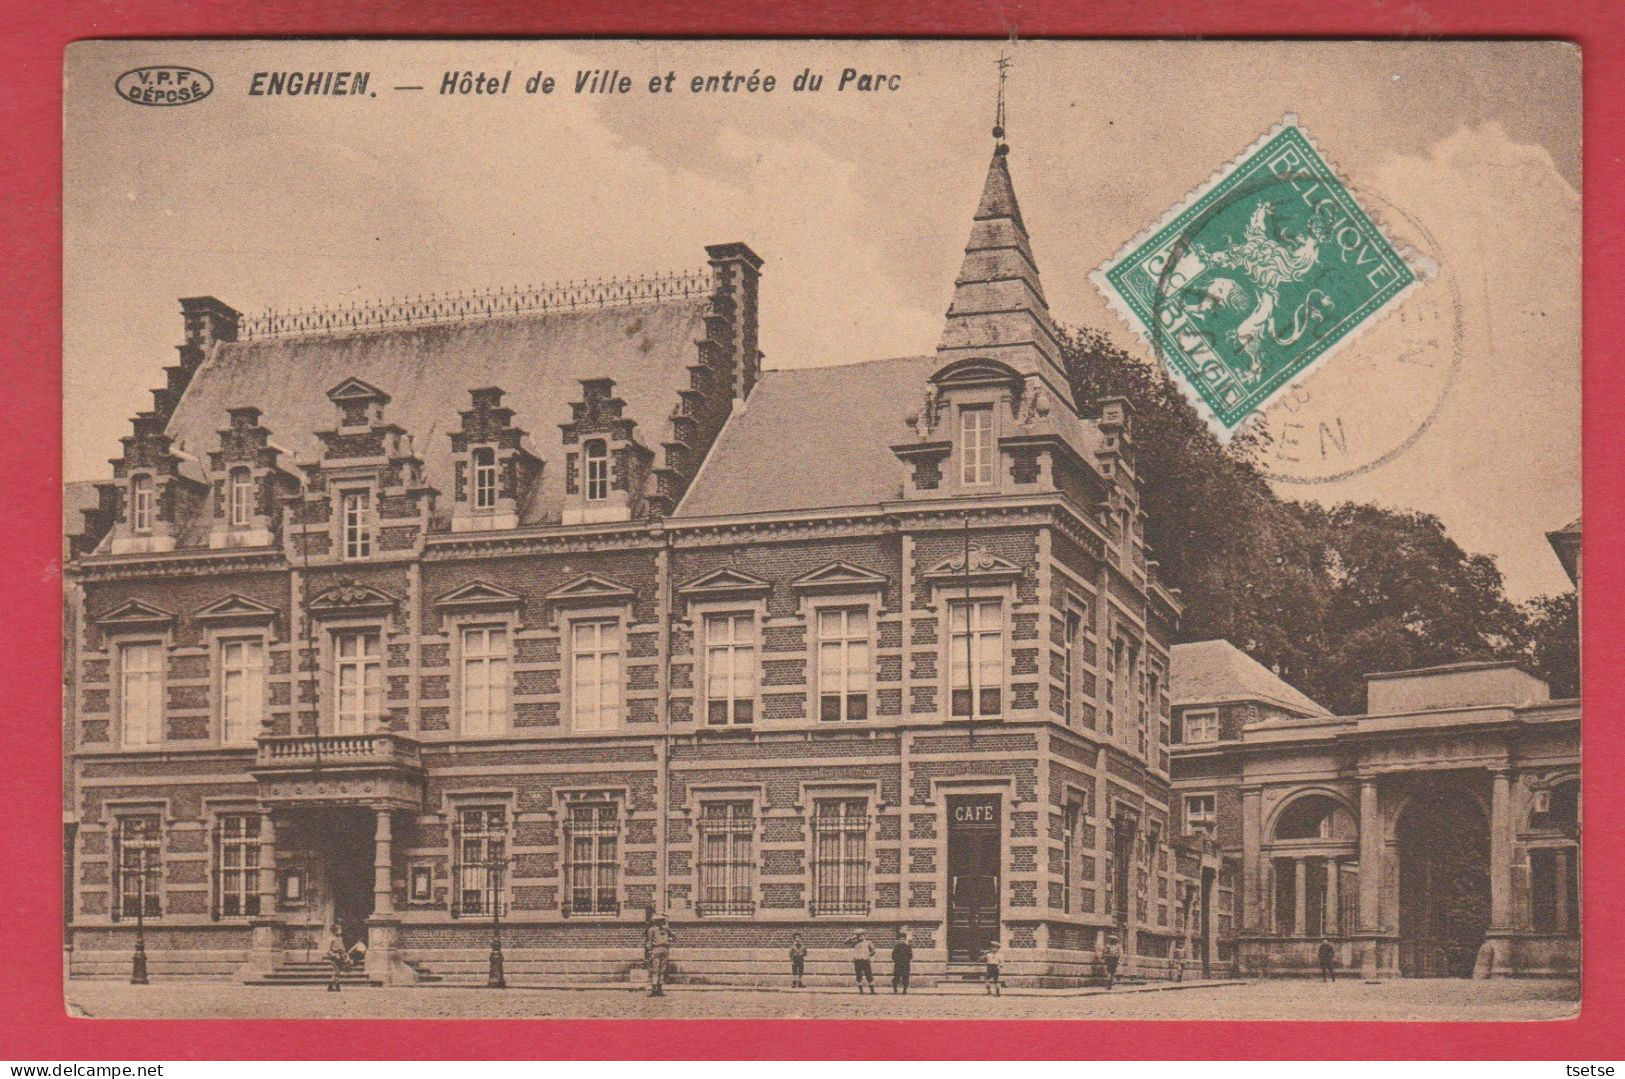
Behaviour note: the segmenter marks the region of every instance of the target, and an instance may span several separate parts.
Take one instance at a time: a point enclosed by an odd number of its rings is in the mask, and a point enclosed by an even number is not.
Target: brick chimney
[[[758,291],[762,259],[744,242],[706,246],[706,250],[713,277],[713,303],[731,324],[730,363],[733,375],[732,397],[736,400],[743,400],[748,397],[759,375],[762,356],[758,347]]]

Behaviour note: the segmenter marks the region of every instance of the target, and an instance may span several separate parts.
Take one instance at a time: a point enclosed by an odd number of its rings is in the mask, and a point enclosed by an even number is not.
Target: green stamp
[[[1291,115],[1098,269],[1091,278],[1114,308],[1150,345],[1224,439],[1245,420],[1351,339],[1431,271],[1425,260],[1398,252],[1334,173]]]

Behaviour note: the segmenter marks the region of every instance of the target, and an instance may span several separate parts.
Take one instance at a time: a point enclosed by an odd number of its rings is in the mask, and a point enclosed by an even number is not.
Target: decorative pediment
[[[309,604],[310,614],[314,617],[374,616],[389,613],[395,609],[399,602],[396,597],[377,589],[359,584],[355,579],[349,578],[321,592]]]
[[[712,571],[693,579],[678,587],[678,594],[690,600],[718,597],[732,598],[763,596],[770,590],[771,586],[767,581],[739,570],[728,568],[723,568]]]
[[[196,621],[210,623],[257,623],[274,621],[280,615],[278,610],[253,599],[234,593],[195,612],[192,618]]]
[[[349,377],[327,392],[327,397],[334,402],[351,401],[377,401],[381,403],[387,403],[391,400],[388,394],[358,378]]]
[[[987,358],[969,358],[948,364],[930,377],[930,382],[941,388],[963,386],[1002,385],[1015,389],[1019,388],[1023,377],[1011,367],[999,361]]]
[[[842,561],[835,561],[791,581],[791,588],[802,593],[830,592],[858,592],[884,589],[889,582],[885,575]]]
[[[940,583],[969,580],[991,580],[1020,577],[1023,571],[1019,565],[993,553],[979,545],[971,544],[967,551],[961,551],[941,560],[927,570],[924,575],[928,579]]]
[[[476,610],[515,609],[523,606],[523,598],[520,594],[484,581],[475,581],[452,590],[434,600],[434,606],[444,610],[472,609]]]
[[[175,620],[175,614],[138,600],[132,599],[104,614],[95,617],[91,620],[104,629],[154,629],[171,625]]]
[[[629,587],[607,578],[588,573],[550,592],[546,597],[549,603],[556,605],[577,604],[617,604],[629,602],[634,596],[634,591]]]

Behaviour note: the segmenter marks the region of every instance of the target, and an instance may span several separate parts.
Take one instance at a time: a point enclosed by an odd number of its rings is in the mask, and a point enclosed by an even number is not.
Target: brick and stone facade
[[[883,946],[908,927],[921,979],[946,976],[999,936],[1012,983],[1065,984],[1095,976],[1105,934],[1119,935],[1129,971],[1162,973],[1177,942],[1203,933],[1202,882],[1223,872],[1217,847],[1183,838],[1171,789],[1170,646],[1180,607],[1146,555],[1131,410],[1124,401],[1074,402],[1000,144],[990,166],[940,347],[934,355],[801,371],[761,371],[755,324],[762,261],[742,243],[711,246],[708,290],[616,297],[530,314],[240,339],[238,314],[215,299],[186,300],[186,343],[153,412],[143,413],[72,543],[68,603],[71,968],[77,977],[123,973],[139,915],[154,976],[261,979],[317,947],[331,922],[369,939],[368,974],[388,983],[483,977],[496,915],[511,982],[633,977],[648,911],[672,917],[679,976],[743,982],[779,974],[792,932],[806,936],[816,976],[838,976],[844,940],[861,925]]]

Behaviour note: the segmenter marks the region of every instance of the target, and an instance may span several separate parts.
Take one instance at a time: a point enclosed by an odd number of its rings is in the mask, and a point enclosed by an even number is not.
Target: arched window
[[[585,478],[586,484],[586,498],[590,501],[604,500],[608,497],[609,485],[609,463],[606,443],[602,440],[588,440],[584,446],[586,462]]]
[[[147,475],[139,475],[133,480],[132,487],[131,526],[135,532],[148,532],[152,529],[153,507],[153,487],[152,478]]]
[[[477,509],[494,509],[497,501],[497,468],[494,450],[488,447],[481,447],[474,450],[472,455],[473,471],[474,506]]]
[[[1345,838],[1352,835],[1352,819],[1333,799],[1320,795],[1310,795],[1297,799],[1283,811],[1275,827],[1276,840]]]
[[[248,468],[239,468],[231,470],[228,485],[229,524],[236,528],[245,527],[250,524],[253,514],[254,489],[252,476]]]

